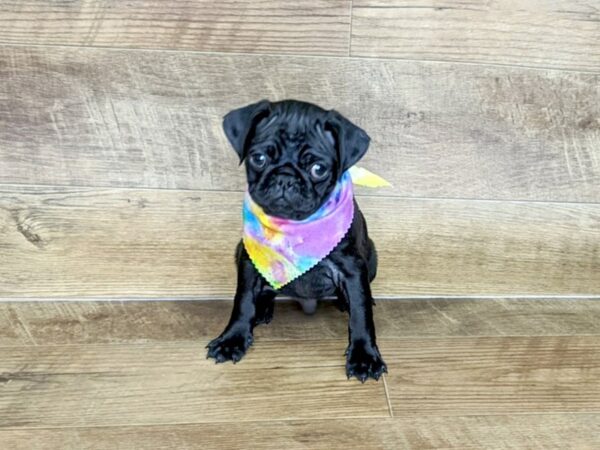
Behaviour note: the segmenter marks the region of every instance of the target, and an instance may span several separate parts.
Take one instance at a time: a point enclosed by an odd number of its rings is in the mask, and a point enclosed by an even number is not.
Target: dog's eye
[[[312,165],[310,172],[311,176],[316,180],[322,180],[327,177],[328,172],[327,168],[324,166],[318,163]]]
[[[254,153],[254,154],[250,156],[250,161],[251,165],[258,169],[262,168],[266,165],[267,161],[267,157],[265,154],[261,153]]]

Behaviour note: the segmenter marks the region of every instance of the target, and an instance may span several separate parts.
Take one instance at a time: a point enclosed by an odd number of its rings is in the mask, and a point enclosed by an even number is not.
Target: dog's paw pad
[[[235,333],[237,334],[225,335],[221,336],[213,340],[206,346],[208,349],[207,354],[207,358],[214,358],[216,363],[222,363],[228,361],[235,363],[241,360],[250,346],[252,345],[253,339],[252,335],[245,335]]]
[[[380,354],[378,348],[364,345],[351,345],[347,351],[346,372],[348,379],[355,377],[363,383],[370,378],[378,380],[383,373],[387,373],[387,367]]]

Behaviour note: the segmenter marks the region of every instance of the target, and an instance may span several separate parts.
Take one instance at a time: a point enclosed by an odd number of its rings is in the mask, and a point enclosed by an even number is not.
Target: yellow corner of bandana
[[[379,176],[361,167],[356,166],[352,166],[348,171],[350,174],[353,184],[360,186],[368,187],[372,188],[385,187],[392,187],[391,183]]]

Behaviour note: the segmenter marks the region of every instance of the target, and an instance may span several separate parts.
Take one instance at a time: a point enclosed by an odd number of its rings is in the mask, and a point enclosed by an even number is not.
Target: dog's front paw
[[[387,373],[387,367],[380,354],[377,346],[360,343],[352,343],[347,350],[346,373],[348,378],[355,377],[363,383],[369,378],[378,380],[383,373]]]
[[[231,360],[235,363],[241,360],[253,342],[253,337],[251,333],[247,332],[228,332],[212,340],[206,347],[208,349],[207,358],[214,358],[217,364]]]

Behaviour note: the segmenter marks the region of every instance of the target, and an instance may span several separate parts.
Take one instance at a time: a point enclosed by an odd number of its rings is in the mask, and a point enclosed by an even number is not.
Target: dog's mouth
[[[305,219],[311,215],[311,211],[299,211],[291,209],[289,204],[286,200],[282,202],[276,202],[272,204],[268,207],[263,208],[266,214],[270,216],[277,217],[283,219],[298,221]]]

